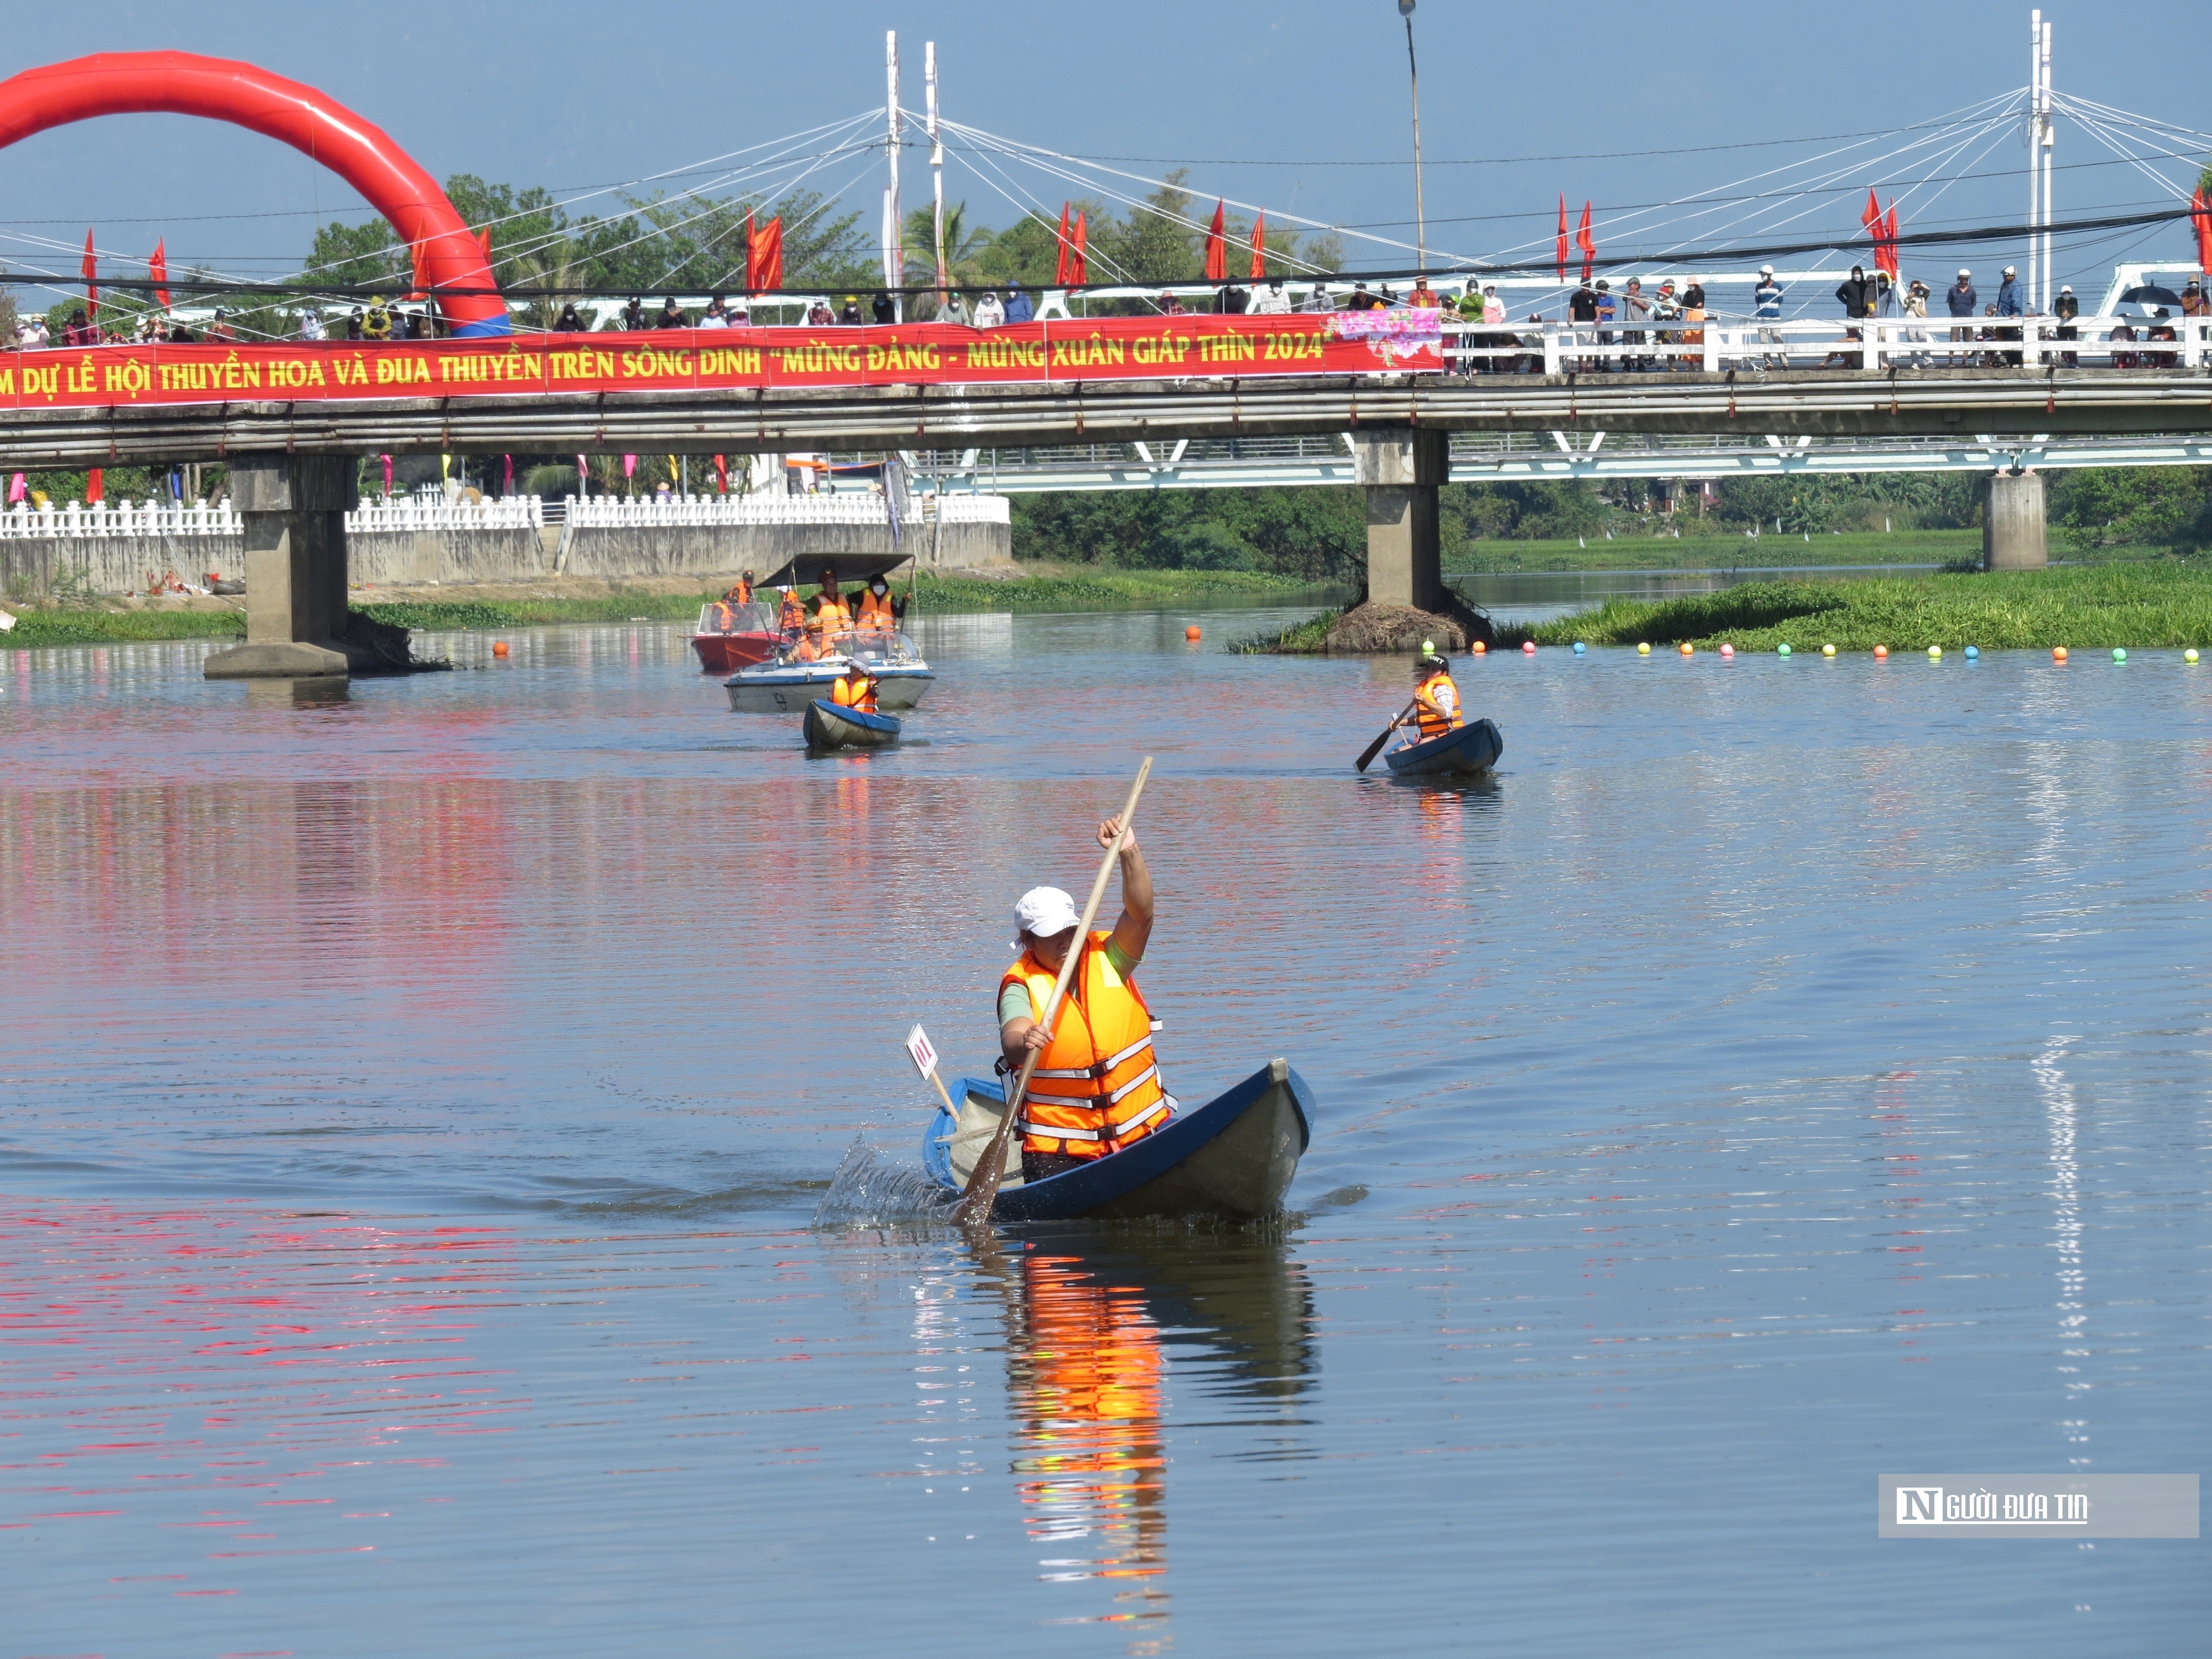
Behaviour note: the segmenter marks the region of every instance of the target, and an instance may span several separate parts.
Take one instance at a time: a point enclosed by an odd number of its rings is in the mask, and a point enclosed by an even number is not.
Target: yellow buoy
[[[1826,643],[1822,647],[1822,653],[1825,657],[1833,659],[1837,653],[1837,647],[1832,643]]]
[[[1648,642],[1640,642],[1638,647],[1638,655],[1646,656],[1650,654],[1651,647]],[[2190,659],[2194,660],[2193,652]]]
[[[1927,654],[1930,660],[1940,661],[1943,654],[1942,647],[1939,645],[1930,645],[1927,650]]]
[[[2198,651],[2194,647],[2186,649],[2184,654],[2184,659],[2186,664],[2196,665],[2199,659]]]

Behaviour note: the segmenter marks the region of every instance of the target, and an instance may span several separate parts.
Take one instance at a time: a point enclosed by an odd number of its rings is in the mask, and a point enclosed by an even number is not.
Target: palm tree
[[[969,228],[963,203],[948,204],[944,213],[945,249],[948,279],[954,287],[976,287],[988,281],[979,263],[995,234],[988,228]],[[908,214],[904,240],[907,258],[905,282],[910,287],[933,286],[938,280],[934,247],[935,232],[933,207],[918,207]],[[934,316],[934,301],[926,300],[914,309],[918,320],[925,307]]]

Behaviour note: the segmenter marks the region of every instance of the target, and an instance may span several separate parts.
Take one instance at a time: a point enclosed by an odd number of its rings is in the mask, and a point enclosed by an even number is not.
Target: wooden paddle
[[[1418,698],[1407,706],[1357,759],[1354,769],[1363,774],[1392,735],[1418,708]]]
[[[1003,1176],[1008,1141],[1019,1118],[1027,1089],[1045,1049],[1031,1048],[1007,1099],[1002,1121],[975,1165],[952,1218],[957,1224],[970,1230],[988,1224]],[[1119,829],[1106,853],[1038,1025],[1049,1031],[1089,939],[1091,927],[1129,830],[1152,763],[1150,756],[1144,758],[1118,823]]]

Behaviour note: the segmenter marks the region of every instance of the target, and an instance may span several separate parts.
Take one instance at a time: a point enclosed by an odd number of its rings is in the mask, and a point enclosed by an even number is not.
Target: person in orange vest
[[[823,639],[820,629],[810,623],[799,630],[796,641],[789,644],[786,654],[787,661],[801,663],[813,663],[832,653]]]
[[[829,643],[837,635],[849,634],[853,624],[852,613],[839,591],[834,568],[825,568],[813,611],[814,620],[821,628],[825,644]]]
[[[1414,733],[1407,740],[1409,744],[1443,736],[1464,726],[1463,711],[1456,688],[1449,675],[1448,659],[1434,653],[1433,646],[1424,641],[1424,655],[1417,660],[1413,714]]]
[[[734,605],[750,605],[753,598],[753,573],[749,570],[743,573],[739,580],[725,593],[724,601]]]
[[[787,641],[795,641],[806,628],[807,617],[804,603],[794,584],[782,588],[779,619],[779,629]]]
[[[888,633],[896,629],[896,621],[886,580],[878,574],[859,596],[856,615],[857,628],[862,633]]]
[[[848,663],[843,672],[832,684],[832,702],[836,706],[852,708],[861,713],[872,714],[878,712],[878,679],[859,663]]]
[[[1021,1146],[1024,1182],[1041,1181],[1127,1146],[1167,1125],[1177,1104],[1164,1086],[1153,1050],[1150,1010],[1133,976],[1146,947],[1154,919],[1154,887],[1133,834],[1123,842],[1119,857],[1124,904],[1115,927],[1078,939],[1079,913],[1067,892],[1051,886],[1033,887],[1016,902],[1019,957],[1000,978],[998,998],[1002,1074],[1015,1074],[1034,1050],[1041,1054],[1024,1105]],[[1051,1029],[1039,1023],[1070,949],[1082,953]],[[1097,831],[1100,846],[1111,846],[1120,822],[1109,818]]]

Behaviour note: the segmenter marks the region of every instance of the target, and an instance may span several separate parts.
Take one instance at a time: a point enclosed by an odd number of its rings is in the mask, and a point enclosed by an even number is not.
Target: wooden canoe
[[[1476,775],[1490,769],[1503,753],[1503,737],[1491,720],[1483,717],[1435,738],[1385,750],[1383,757],[1393,776],[1415,778],[1449,775]]]
[[[845,747],[879,748],[896,741],[902,727],[897,719],[817,699],[810,702],[803,720],[803,732],[810,749],[831,750]]]
[[[1258,1218],[1279,1210],[1310,1138],[1310,1090],[1285,1060],[1279,1058],[1212,1100],[1193,1109],[1179,1109],[1166,1127],[1112,1155],[1030,1185],[1022,1181],[1018,1146],[1009,1148],[1006,1175],[992,1212],[994,1221],[1043,1221],[1077,1218],[1196,1217]],[[959,1079],[957,1117],[940,1108],[923,1137],[924,1170],[948,1194],[959,1194],[1005,1112],[1004,1086],[996,1079]]]

